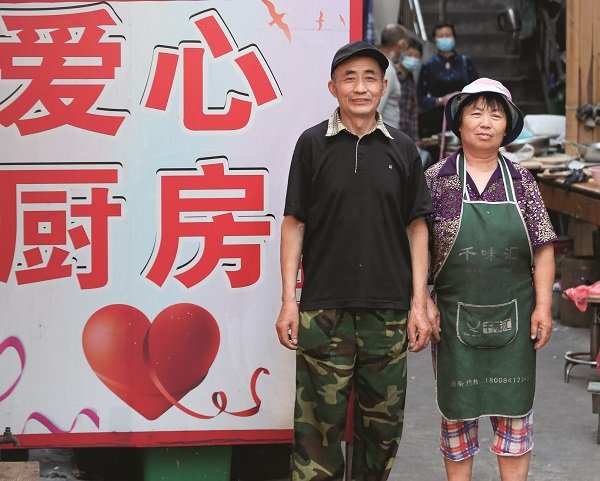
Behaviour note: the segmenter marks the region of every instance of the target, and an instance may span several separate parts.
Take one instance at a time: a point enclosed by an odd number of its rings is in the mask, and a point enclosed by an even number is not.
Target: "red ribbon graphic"
[[[260,367],[255,370],[250,381],[250,388],[252,397],[255,404],[253,407],[240,411],[227,411],[227,397],[225,391],[217,391],[212,394],[212,399],[213,405],[218,409],[217,413],[210,415],[202,414],[187,407],[182,404],[169,393],[159,378],[149,357],[147,338],[144,343],[143,352],[144,360],[151,380],[160,393],[173,405],[185,413],[193,417],[200,419],[211,419],[224,412],[231,415],[239,417],[248,417],[254,415],[259,411],[261,404],[261,400],[256,391],[256,384],[259,376],[263,373],[269,375],[269,371],[265,368]]]
[[[90,409],[86,408],[80,411],[76,416],[68,430],[64,430],[60,428],[51,420],[41,413],[37,412],[33,412],[26,420],[21,433],[24,433],[27,424],[30,420],[34,420],[38,422],[48,429],[48,431],[54,434],[71,433],[75,426],[80,416],[84,416],[90,419],[98,429],[100,426],[100,419],[96,412]]]
[[[20,359],[21,369],[18,376],[11,386],[7,389],[4,393],[0,394],[0,401],[2,401],[8,397],[16,387],[20,380],[24,370],[25,364],[25,350],[20,340],[16,336],[12,336],[5,339],[0,345],[0,355],[7,349],[12,347],[17,353]]]

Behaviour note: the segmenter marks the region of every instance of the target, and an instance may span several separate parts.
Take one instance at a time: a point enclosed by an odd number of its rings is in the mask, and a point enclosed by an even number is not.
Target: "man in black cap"
[[[428,233],[424,218],[431,210],[431,202],[424,178],[419,154],[413,142],[399,130],[384,125],[377,108],[386,86],[384,74],[389,62],[386,56],[369,44],[359,40],[337,50],[332,62],[329,89],[339,105],[330,118],[305,131],[299,138],[291,162],[281,235],[282,304],[276,327],[281,345],[297,351],[293,462],[292,480],[343,480],[344,462],[341,444],[351,388],[355,389],[352,479],[357,481],[384,480],[388,478],[401,436],[406,382],[406,347],[415,352],[424,348],[430,340],[431,327],[427,318],[427,298]],[[301,257],[305,276],[299,310],[296,299],[296,277]]]

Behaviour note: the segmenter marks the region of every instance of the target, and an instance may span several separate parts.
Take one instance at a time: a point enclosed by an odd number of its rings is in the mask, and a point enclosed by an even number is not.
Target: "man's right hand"
[[[275,325],[280,343],[285,347],[293,350],[297,349],[297,342],[299,318],[299,312],[296,300],[283,302],[280,312]]]

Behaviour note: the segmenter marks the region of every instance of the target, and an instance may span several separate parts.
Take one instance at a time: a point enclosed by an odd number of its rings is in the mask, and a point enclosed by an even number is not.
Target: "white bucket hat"
[[[457,113],[460,105],[467,97],[487,92],[498,94],[503,97],[507,106],[510,110],[511,118],[511,124],[508,128],[503,141],[502,146],[512,143],[519,135],[523,128],[524,119],[523,114],[517,106],[513,103],[511,93],[501,82],[487,78],[479,78],[464,87],[461,92],[455,95],[449,99],[445,107],[445,116],[447,122],[454,134],[460,137],[459,126],[455,123]]]

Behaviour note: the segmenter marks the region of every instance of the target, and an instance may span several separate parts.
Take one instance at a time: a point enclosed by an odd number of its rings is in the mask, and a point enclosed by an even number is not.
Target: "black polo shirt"
[[[412,285],[410,250],[406,227],[414,219],[431,213],[431,200],[424,178],[421,160],[413,141],[399,130],[386,126],[391,139],[379,128],[360,138],[344,129],[327,137],[328,120],[304,131],[297,142],[290,168],[284,215],[291,215],[305,223],[303,254],[304,281],[301,298],[301,310],[351,307],[409,309]]]

